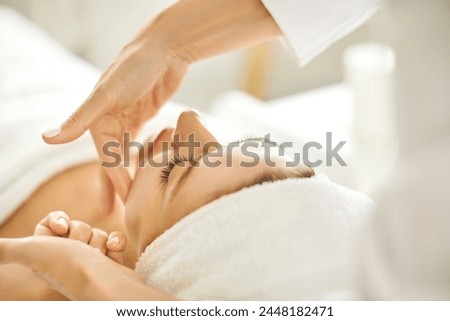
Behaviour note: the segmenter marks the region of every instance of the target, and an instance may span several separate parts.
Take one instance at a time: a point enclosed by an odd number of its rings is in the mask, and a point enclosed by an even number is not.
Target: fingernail
[[[118,244],[120,243],[120,239],[116,236],[114,236],[110,238],[108,242],[108,243],[113,244]]]
[[[52,128],[48,130],[43,133],[43,136],[47,138],[51,138],[57,136],[61,131],[61,127],[59,126]]]
[[[57,223],[58,225],[66,230],[68,229],[68,224],[66,220],[67,219],[65,219],[62,217],[61,217],[57,219]]]

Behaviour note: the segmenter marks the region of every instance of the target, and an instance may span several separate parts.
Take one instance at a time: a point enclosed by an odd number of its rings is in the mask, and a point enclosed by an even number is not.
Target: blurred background
[[[240,89],[264,100],[271,99],[343,81],[343,72],[341,60],[343,49],[352,44],[367,41],[373,38],[369,26],[363,26],[325,52],[301,70],[280,43],[276,41],[258,46],[258,47],[216,57],[196,63],[191,69],[173,100],[192,107],[206,110],[210,105],[212,100],[219,94],[229,90]],[[119,50],[136,32],[141,26],[174,1],[170,0],[45,0],[0,0],[0,4],[9,6],[20,12],[38,25],[73,52],[85,59],[101,70],[105,69]]]

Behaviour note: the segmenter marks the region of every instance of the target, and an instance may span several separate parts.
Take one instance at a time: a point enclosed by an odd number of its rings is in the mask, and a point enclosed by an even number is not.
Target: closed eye
[[[230,144],[239,144],[245,142],[253,141],[258,142],[269,143],[274,146],[278,146],[278,144],[277,143],[270,140],[266,137],[255,137],[250,135],[250,136],[243,137],[240,139],[236,141],[231,142]]]
[[[198,163],[198,159],[194,159],[193,155],[189,157],[188,157],[181,155],[175,155],[172,159],[168,161],[168,162],[161,170],[161,176],[160,174],[161,180],[161,184],[165,184],[169,181],[170,174],[175,167],[179,164],[186,162],[188,162],[192,166],[196,165]]]

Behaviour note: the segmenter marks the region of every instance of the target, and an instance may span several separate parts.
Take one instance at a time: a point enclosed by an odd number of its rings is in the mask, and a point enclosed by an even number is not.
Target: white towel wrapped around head
[[[185,217],[148,246],[138,261],[136,269],[149,286],[181,299],[194,300],[297,300],[348,299],[352,292],[352,264],[356,237],[362,224],[374,207],[373,202],[363,194],[330,182],[325,175],[317,175],[311,178],[290,179],[256,185],[222,197],[204,206]]]

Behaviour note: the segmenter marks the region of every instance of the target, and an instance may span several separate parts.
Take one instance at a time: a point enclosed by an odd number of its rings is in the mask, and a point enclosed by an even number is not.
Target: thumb
[[[42,137],[45,142],[49,144],[59,144],[71,142],[79,137],[94,123],[104,114],[108,111],[98,98],[96,102],[91,98],[84,103],[75,111],[70,115],[62,125],[49,129],[42,134]]]

